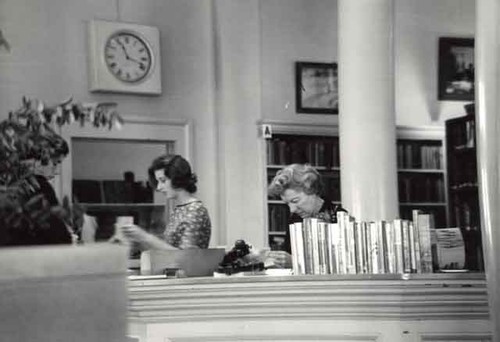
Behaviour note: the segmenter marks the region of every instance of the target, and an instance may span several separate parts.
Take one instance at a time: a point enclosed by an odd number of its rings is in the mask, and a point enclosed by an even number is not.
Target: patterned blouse
[[[164,233],[165,241],[171,245],[180,249],[197,248],[208,249],[211,233],[211,224],[207,209],[204,206],[200,200],[176,206],[170,216],[167,227]]]

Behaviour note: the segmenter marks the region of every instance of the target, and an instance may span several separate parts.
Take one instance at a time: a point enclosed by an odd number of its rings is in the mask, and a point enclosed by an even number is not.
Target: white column
[[[476,2],[476,28],[475,47],[476,69],[476,104],[478,167],[481,215],[482,225],[482,236],[492,327],[494,335],[494,341],[500,341],[500,269],[499,265],[500,257],[500,183],[499,179],[500,161],[500,100],[500,78],[498,61],[500,57],[500,8],[498,0],[482,0]]]
[[[394,88],[393,27],[394,23],[393,0],[339,0],[338,5],[339,31],[338,35],[339,61],[339,125],[342,204],[358,220],[392,220],[398,216],[395,119]]]
[[[264,169],[263,159],[260,153],[264,150],[257,148],[259,140],[256,130],[256,124],[261,118],[260,53],[261,48],[259,22],[259,2],[243,0],[214,0],[214,25],[216,65],[215,69],[216,89],[216,107],[218,142],[218,156],[217,164],[219,175],[219,202],[221,227],[218,227],[223,237],[219,243],[231,247],[237,239],[243,239],[259,249],[266,245],[264,206],[265,191],[265,187],[255,185],[265,184]]]

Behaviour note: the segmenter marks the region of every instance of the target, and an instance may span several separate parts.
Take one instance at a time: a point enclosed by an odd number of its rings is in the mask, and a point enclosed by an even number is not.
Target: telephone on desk
[[[247,244],[244,240],[236,240],[234,247],[230,251],[226,253],[222,261],[219,265],[216,272],[225,274],[229,275],[241,272],[257,272],[264,271],[265,267],[263,262],[256,262],[250,258],[247,257],[251,254],[251,246]]]

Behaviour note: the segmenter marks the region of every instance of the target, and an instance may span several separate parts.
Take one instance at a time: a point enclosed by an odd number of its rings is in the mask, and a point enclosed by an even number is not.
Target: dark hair
[[[151,182],[156,189],[157,183],[155,176],[155,171],[159,170],[163,170],[166,177],[170,179],[173,188],[182,189],[194,194],[197,190],[197,176],[192,172],[191,167],[188,161],[179,155],[163,155],[154,159],[148,170],[149,177]]]
[[[69,148],[67,142],[58,134],[47,124],[43,124],[43,129],[39,135],[34,139],[36,145],[35,154],[35,158],[41,160],[42,165],[47,165],[50,160],[55,161],[59,161],[63,158],[67,156],[69,152]]]

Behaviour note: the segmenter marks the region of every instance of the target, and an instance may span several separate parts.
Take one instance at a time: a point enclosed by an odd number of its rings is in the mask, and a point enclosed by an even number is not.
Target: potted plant
[[[70,99],[54,106],[47,106],[41,101],[23,98],[20,108],[9,113],[8,118],[0,122],[0,246],[30,245],[60,243],[70,243],[72,230],[75,224],[67,197],[63,206],[51,198],[53,191],[42,177],[36,175],[37,166],[60,162],[68,152],[68,145],[56,131],[60,126],[78,123],[82,126],[91,125],[96,128],[112,129],[121,125],[123,121],[117,112],[115,103],[81,104]]]

